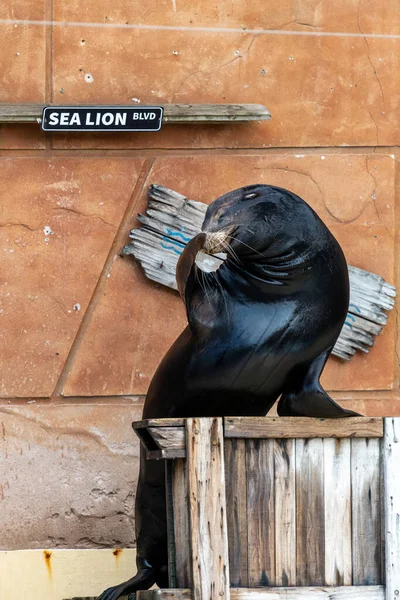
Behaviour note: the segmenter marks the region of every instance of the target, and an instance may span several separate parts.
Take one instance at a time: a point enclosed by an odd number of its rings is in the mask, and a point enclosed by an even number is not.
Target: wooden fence
[[[170,589],[137,592],[137,600],[298,600],[400,600],[400,418],[372,418],[360,417],[337,420],[301,418],[228,418],[159,419],[135,423],[134,427],[146,449],[148,460],[167,458],[167,492],[169,500]]]

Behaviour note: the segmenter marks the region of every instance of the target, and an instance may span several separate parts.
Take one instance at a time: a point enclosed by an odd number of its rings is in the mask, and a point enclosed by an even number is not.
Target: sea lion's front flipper
[[[127,581],[116,586],[106,589],[96,600],[117,600],[120,596],[129,594],[136,591],[149,589],[156,581],[155,569],[150,568],[145,568],[138,571],[136,575]]]
[[[184,301],[186,296],[186,289],[195,261],[196,255],[203,247],[206,235],[205,233],[199,233],[188,242],[179,259],[176,270],[176,276],[179,293]]]
[[[278,403],[278,416],[301,416],[321,418],[340,418],[354,416],[360,416],[360,414],[350,410],[345,409],[338,405],[325,391],[322,387],[319,381],[320,376],[331,351],[331,348],[317,357],[307,368],[299,369],[293,378],[293,389],[288,388],[281,397]]]

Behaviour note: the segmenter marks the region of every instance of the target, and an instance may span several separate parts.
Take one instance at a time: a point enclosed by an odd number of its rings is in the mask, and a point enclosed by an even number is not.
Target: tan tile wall
[[[143,397],[159,360],[185,324],[185,312],[176,294],[145,279],[137,265],[118,256],[138,213],[146,207],[146,190],[151,183],[163,184],[206,203],[230,189],[257,181],[291,188],[313,206],[340,241],[350,264],[378,273],[398,286],[398,177],[400,102],[400,13],[397,0],[364,2],[301,0],[264,3],[260,1],[123,0],[70,0],[5,0],[0,8],[0,102],[111,103],[150,103],[253,102],[265,104],[274,116],[269,122],[224,126],[166,126],[158,134],[42,134],[37,126],[8,125],[0,127],[0,366],[0,548],[91,547],[134,546],[133,510],[139,448],[129,424],[140,417]],[[323,382],[343,404],[370,415],[400,415],[397,312],[393,310],[386,328],[369,355],[358,355],[349,364],[330,358]]]

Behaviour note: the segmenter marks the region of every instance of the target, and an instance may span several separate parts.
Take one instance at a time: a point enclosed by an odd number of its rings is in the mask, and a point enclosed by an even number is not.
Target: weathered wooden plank
[[[381,566],[381,521],[382,515],[381,511],[380,484],[380,439],[352,439],[351,444],[351,481],[352,513],[352,554],[353,572],[352,581],[354,585],[373,585],[382,583]]]
[[[297,585],[312,586],[323,585],[325,577],[324,502],[323,446],[323,439],[314,439],[308,440],[296,439],[296,529],[297,533],[296,572]]]
[[[150,589],[152,590],[140,591],[136,592],[136,600],[192,600],[192,593],[191,589]]]
[[[385,326],[387,320],[387,316],[383,310],[392,310],[394,306],[394,299],[396,295],[396,289],[392,285],[387,283],[383,278],[378,275],[353,267],[349,267],[350,287],[350,312]]]
[[[225,475],[223,441],[223,426],[221,418],[188,418],[186,422],[187,448],[187,472],[189,496],[189,504],[193,589],[193,600],[218,600],[222,597],[226,600],[230,599],[229,580],[229,567],[225,488]]]
[[[266,586],[275,585],[275,545],[274,482],[274,440],[246,440],[247,500],[248,528],[248,574],[249,586]]]
[[[224,444],[225,452],[226,490],[227,513],[229,557],[230,585],[244,587],[248,586],[248,546],[247,513],[246,474],[246,453],[245,440],[235,439],[227,439]]]
[[[217,123],[227,123],[269,120],[271,115],[265,106],[258,104],[166,104],[161,106],[164,108],[163,123],[176,123],[187,124],[208,122]],[[22,123],[37,122],[41,119],[43,108],[50,105],[36,104],[0,104],[0,123]],[[133,105],[127,105],[130,109]]]
[[[256,438],[321,438],[330,437],[334,438],[351,437],[383,437],[383,420],[379,417],[352,417],[341,419],[320,419],[304,417],[225,417],[224,421],[225,429],[225,437]]]
[[[176,544],[175,535],[174,518],[173,495],[172,473],[173,467],[173,461],[170,460],[165,462],[165,477],[166,499],[167,527],[167,538],[168,560],[168,583],[169,587],[174,588],[178,587],[176,572]]]
[[[175,418],[160,418],[156,419],[147,419],[133,422],[132,426],[134,430],[139,429],[145,429],[149,427],[184,427],[185,423],[185,419]]]
[[[400,418],[384,418],[384,428],[385,432],[382,449],[384,493],[384,505],[385,525],[384,529],[385,545],[385,564],[386,600],[397,600],[400,596],[400,478],[399,474],[400,466]]]
[[[351,534],[351,494],[350,439],[323,439],[324,459],[324,486],[325,530],[325,585],[335,586],[352,585],[352,557]]]
[[[161,449],[163,458],[183,458],[186,456],[185,437],[185,431],[183,427],[149,427],[147,430],[152,437],[157,446]]]
[[[177,585],[181,588],[191,587],[192,583],[191,565],[190,561],[191,557],[190,540],[189,514],[188,493],[188,486],[186,470],[186,461],[182,459],[173,460],[172,467],[172,487],[175,545],[175,560]]]
[[[146,451],[146,458],[149,460],[171,459],[176,458],[184,458],[186,454],[185,443],[184,419],[149,419],[132,423],[132,427],[139,438]]]
[[[237,122],[242,122],[258,120],[267,120],[271,118],[271,115],[264,105],[256,104],[170,104],[164,106],[164,121],[171,123],[188,123],[205,122],[209,121],[214,123]]]
[[[316,600],[385,600],[385,591],[383,586],[344,586],[342,587],[321,587],[283,588],[279,587],[275,588],[260,588],[256,589],[252,588],[231,588],[231,600],[305,600],[309,599]],[[192,594],[190,589],[177,589],[171,590],[163,589],[161,590],[151,590],[137,593],[137,600],[192,600]]]
[[[231,594],[232,600],[329,600],[384,600],[384,591],[381,586],[369,587],[350,587],[344,586],[342,587],[326,587],[278,588],[270,588],[269,590],[257,589],[250,590],[242,589],[231,590]]]
[[[275,487],[275,556],[276,586],[294,586],[296,582],[296,503],[295,480],[295,439],[281,439],[274,442],[274,465]]]

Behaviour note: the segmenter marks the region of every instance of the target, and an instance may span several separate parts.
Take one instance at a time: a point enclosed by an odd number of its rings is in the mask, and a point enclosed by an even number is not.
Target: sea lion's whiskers
[[[223,247],[232,257],[236,262],[239,265],[243,264],[242,263],[239,258],[237,254],[233,249],[229,243],[225,239],[222,243],[221,241]]]
[[[244,245],[250,249],[254,252],[260,255],[260,256],[264,256],[264,254],[258,251],[254,248],[247,244],[241,240],[238,239],[233,236],[228,236],[230,235],[226,236],[229,237],[234,240]]]

